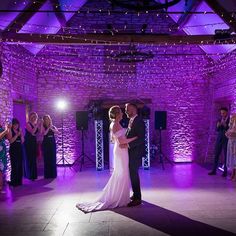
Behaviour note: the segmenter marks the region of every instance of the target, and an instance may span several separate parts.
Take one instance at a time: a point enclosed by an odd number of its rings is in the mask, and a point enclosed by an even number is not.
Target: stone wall
[[[80,136],[80,132],[76,130],[75,112],[88,109],[88,105],[91,100],[102,100],[106,101],[119,100],[125,101],[151,99],[151,104],[147,104],[151,109],[151,139],[153,143],[158,143],[158,135],[154,128],[154,111],[163,110],[167,111],[167,130],[163,132],[163,151],[170,158],[177,162],[186,162],[194,160],[201,162],[205,159],[208,127],[210,121],[208,114],[212,95],[209,91],[210,86],[208,73],[206,69],[209,61],[207,58],[197,46],[185,46],[145,47],[145,50],[150,50],[158,53],[153,59],[140,63],[125,63],[117,62],[106,55],[117,49],[110,46],[91,46],[63,47],[61,50],[61,56],[57,57],[60,46],[47,46],[38,56],[38,66],[39,70],[38,79],[38,110],[40,114],[47,113],[51,114],[56,125],[60,128],[61,124],[60,114],[56,108],[56,101],[61,98],[65,98],[68,102],[69,106],[64,115],[64,132],[66,136],[65,151],[68,159],[74,159],[78,157],[81,150]],[[94,121],[91,117],[89,124],[89,131],[86,132],[86,142],[85,147],[88,154],[94,158],[95,154],[94,125]],[[60,142],[58,142],[59,147],[60,152]],[[46,59],[48,63],[44,63]]]
[[[213,94],[212,98],[211,107],[209,114],[210,118],[209,130],[208,131],[207,154],[206,161],[211,162],[214,156],[214,147],[217,133],[215,128],[217,120],[220,117],[219,112],[220,107],[224,106],[228,108],[231,114],[236,112],[236,57],[236,53],[233,52],[228,55],[222,59],[216,62],[212,67],[212,71],[210,79],[210,84],[211,90]]]
[[[9,61],[6,57],[4,53],[4,48],[5,48],[3,44],[1,44],[0,47],[0,54],[2,55],[0,60],[1,60],[3,71],[2,75],[0,78],[0,105],[1,103],[0,110],[0,124],[4,124],[10,120],[12,115],[12,92],[11,94],[12,83],[11,79],[9,75],[9,66],[8,68]]]

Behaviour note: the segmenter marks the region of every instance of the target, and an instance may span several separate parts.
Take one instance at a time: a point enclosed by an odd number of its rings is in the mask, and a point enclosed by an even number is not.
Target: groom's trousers
[[[141,165],[141,159],[137,158],[137,157],[135,158],[129,157],[129,168],[131,183],[132,188],[133,192],[133,196],[135,200],[141,200],[140,180],[138,170],[139,172],[139,168]]]

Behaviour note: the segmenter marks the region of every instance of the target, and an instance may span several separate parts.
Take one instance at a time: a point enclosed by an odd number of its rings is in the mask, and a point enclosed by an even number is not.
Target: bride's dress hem
[[[119,145],[118,138],[125,135],[125,130],[123,129],[112,134],[115,138],[115,142],[113,151],[114,157],[114,170],[106,185],[97,198],[92,200],[91,202],[87,202],[87,200],[77,203],[76,206],[77,208],[85,213],[93,212],[97,211],[108,210],[120,207],[126,207],[130,200],[130,187],[129,166],[129,162],[128,149],[120,148]]]
[[[110,210],[110,211],[114,209],[122,208],[126,208],[129,202],[126,204],[127,205],[113,207],[109,208],[110,207],[106,208],[100,209],[86,210],[85,207],[78,206],[82,204],[78,203],[80,204],[76,204],[76,208],[86,214],[96,212],[98,212]]]

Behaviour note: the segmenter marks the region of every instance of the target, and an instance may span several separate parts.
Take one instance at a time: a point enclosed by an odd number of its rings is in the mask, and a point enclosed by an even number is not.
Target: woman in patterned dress
[[[226,131],[226,135],[228,138],[227,155],[227,168],[229,168],[232,172],[231,176],[231,180],[236,180],[236,113],[232,114],[230,119],[229,128],[227,132]]]
[[[6,124],[4,128],[3,128],[0,123],[0,192],[2,191],[3,185],[3,176],[6,170],[7,166],[7,162],[6,149],[5,140],[6,134],[7,136],[11,127],[9,124]]]

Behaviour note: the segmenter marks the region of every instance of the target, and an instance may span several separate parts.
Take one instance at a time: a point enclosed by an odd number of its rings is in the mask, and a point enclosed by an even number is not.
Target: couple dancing
[[[113,152],[114,158],[114,170],[108,182],[99,196],[92,202],[82,202],[77,204],[76,207],[84,212],[89,212],[126,206],[131,207],[136,206],[141,204],[141,196],[140,183],[138,171],[145,153],[145,126],[143,120],[137,115],[137,105],[129,103],[125,105],[125,112],[129,119],[129,124],[127,130],[120,125],[120,121],[122,120],[123,114],[119,106],[114,106],[109,109],[109,117],[111,121],[110,128],[111,136],[114,142],[114,148]],[[133,190],[133,194],[130,198],[130,181]]]

